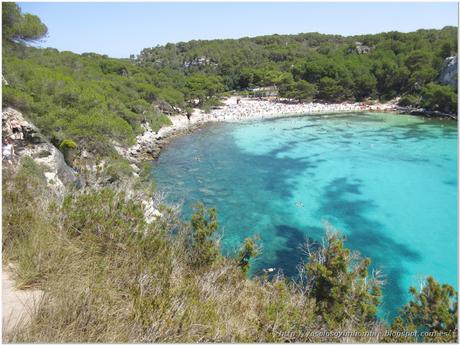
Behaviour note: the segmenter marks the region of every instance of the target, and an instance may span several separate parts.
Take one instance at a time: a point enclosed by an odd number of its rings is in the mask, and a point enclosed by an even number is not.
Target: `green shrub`
[[[432,342],[441,343],[458,341],[458,296],[453,287],[447,284],[442,285],[429,276],[419,292],[412,286],[409,290],[413,299],[402,308],[397,316],[392,323],[390,329],[397,335],[383,339],[388,342]],[[406,336],[407,332],[411,332],[418,336]]]
[[[138,114],[142,114],[150,108],[151,106],[148,102],[143,99],[138,99],[130,103],[130,108],[134,113]]]
[[[158,132],[159,129],[165,126],[173,125],[172,124],[172,123],[168,116],[167,116],[162,113],[160,113],[152,111],[148,111],[143,115],[150,125],[151,129],[155,132]]]
[[[166,88],[164,89],[160,89],[159,92],[159,98],[163,99],[163,100],[172,105],[183,107],[185,103],[184,97],[183,93],[175,89],[171,88]]]
[[[129,163],[126,159],[120,158],[113,158],[109,160],[104,172],[107,177],[108,175],[109,182],[113,183],[120,180],[132,178],[132,174],[133,170]]]
[[[77,144],[73,141],[68,139],[64,140],[63,140],[59,146],[59,149],[63,151],[66,150],[70,150],[75,149],[77,148]]]
[[[217,230],[218,230],[218,226],[216,210],[213,208],[206,210],[203,204],[200,203],[194,206],[194,213],[191,220],[192,232],[192,247],[194,255],[193,255],[192,260],[195,265],[199,267],[208,265],[214,262],[219,255],[219,247],[214,237]]]
[[[420,104],[420,97],[416,96],[417,95],[409,94],[411,95],[406,95],[400,98],[399,102],[398,104],[402,106],[409,106],[418,107]]]
[[[381,292],[381,281],[373,277],[368,277],[369,258],[362,259],[355,253],[344,247],[344,237],[335,232],[328,232],[324,246],[312,252],[306,265],[306,271],[309,287],[309,295],[315,300],[318,314],[322,316],[328,327],[339,327],[353,319],[363,324],[376,319],[377,309],[380,302]]]
[[[150,162],[144,162],[140,164],[140,169],[139,176],[136,181],[134,187],[135,189],[139,191],[143,191],[148,194],[152,194],[155,191],[156,187],[155,181],[152,177],[152,163]]]
[[[160,89],[151,83],[154,71],[141,69],[130,62],[122,62],[95,54],[81,55],[49,49],[39,49],[11,44],[5,47],[4,56],[4,75],[10,85],[3,87],[4,105],[18,108],[49,138],[56,138],[60,140],[71,138],[82,148],[107,157],[113,152],[113,140],[123,145],[133,145],[135,136],[141,132],[140,123],[147,118],[156,130],[170,123],[168,119],[162,115],[153,114],[150,104],[153,100],[166,99],[173,104],[184,105],[183,93],[172,86],[172,81],[168,80]]]
[[[30,177],[25,180],[29,181],[29,178],[34,181],[38,181],[41,183],[45,182],[46,180],[43,169],[29,156],[23,156],[19,163],[18,178]]]
[[[59,146],[59,149],[63,154],[65,161],[70,165],[72,165],[72,161],[71,152],[77,148],[77,144],[73,141],[68,139],[62,140]]]
[[[3,103],[12,107],[14,107],[23,111],[28,111],[31,107],[33,103],[33,98],[27,93],[16,89],[9,86],[4,86],[2,89]]]
[[[257,242],[259,239],[258,237],[250,238],[250,237],[245,239],[243,245],[238,254],[237,259],[242,270],[244,275],[247,276],[250,266],[250,260],[258,256],[261,250]]]
[[[64,200],[62,207],[60,211],[63,216],[63,227],[73,236],[83,236],[92,240],[97,236],[97,243],[101,246],[108,246],[127,241],[132,234],[142,233],[144,227],[142,207],[137,202],[126,200],[124,192],[117,193],[111,189],[105,188],[95,192],[84,192],[80,194],[68,195]]]
[[[422,91],[422,100],[421,105],[425,108],[432,110],[438,110],[444,112],[450,112],[457,113],[457,95],[453,88],[447,86],[430,83]]]

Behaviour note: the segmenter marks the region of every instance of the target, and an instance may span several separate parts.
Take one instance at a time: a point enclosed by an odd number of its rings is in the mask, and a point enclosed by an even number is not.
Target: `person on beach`
[[[13,146],[11,142],[12,141],[7,138],[5,138],[3,142],[2,149],[2,160],[7,162],[8,165],[12,165],[12,159],[14,152]]]

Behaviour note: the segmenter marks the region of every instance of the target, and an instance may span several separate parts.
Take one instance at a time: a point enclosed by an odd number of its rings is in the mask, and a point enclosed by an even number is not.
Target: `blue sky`
[[[422,28],[441,28],[447,25],[458,26],[458,4],[453,2],[441,3],[356,2],[352,3],[280,3],[219,2],[215,3],[162,3],[158,2],[130,3],[44,3],[40,2],[28,3],[23,2],[19,4],[23,11],[38,15],[48,27],[49,35],[39,46],[56,48],[60,50],[70,50],[78,53],[95,52],[115,57],[127,57],[131,54],[137,54],[146,47],[196,39],[233,38],[271,34],[291,34],[303,32],[315,32],[346,35],[373,33],[395,30],[405,32],[412,31]]]

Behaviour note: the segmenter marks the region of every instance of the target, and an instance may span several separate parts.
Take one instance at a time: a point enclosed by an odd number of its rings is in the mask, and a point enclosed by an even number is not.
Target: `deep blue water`
[[[197,201],[217,207],[219,221],[223,231],[223,252],[229,255],[235,252],[245,237],[259,233],[263,246],[263,253],[254,264],[253,272],[270,267],[283,270],[286,275],[296,276],[296,266],[305,258],[299,246],[308,238],[318,241],[323,235],[326,221],[347,236],[347,246],[372,259],[373,267],[382,269],[386,277],[381,315],[390,318],[409,298],[408,287],[418,285],[424,277],[431,275],[441,282],[457,286],[457,123],[391,114],[343,114],[339,115],[316,115],[243,123],[214,124],[172,142],[154,165],[153,174],[160,190],[166,191],[170,202],[184,201],[184,218],[191,216],[190,205]]]

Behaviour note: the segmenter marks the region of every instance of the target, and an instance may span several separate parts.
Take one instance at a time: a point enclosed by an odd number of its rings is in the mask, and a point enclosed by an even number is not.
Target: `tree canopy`
[[[137,62],[143,66],[167,67],[191,75],[198,72],[208,76],[219,76],[226,90],[241,90],[272,85],[277,85],[282,97],[296,99],[301,101],[313,99],[330,102],[339,101],[360,101],[370,98],[388,100],[398,96],[417,96],[425,98],[427,85],[431,83],[437,84],[444,58],[457,54],[457,27],[446,27],[440,30],[420,30],[408,33],[391,32],[372,35],[343,36],[314,33],[306,33],[295,35],[274,35],[249,38],[201,41],[197,40],[144,49],[138,57]],[[456,108],[450,103],[443,110],[449,112],[456,112]],[[431,102],[425,102],[427,107],[431,107]]]
[[[2,2],[2,30],[3,40],[9,40],[17,42],[32,42],[40,39],[47,35],[48,30],[45,24],[42,23],[39,17],[28,13],[24,14],[16,3],[8,2]]]

